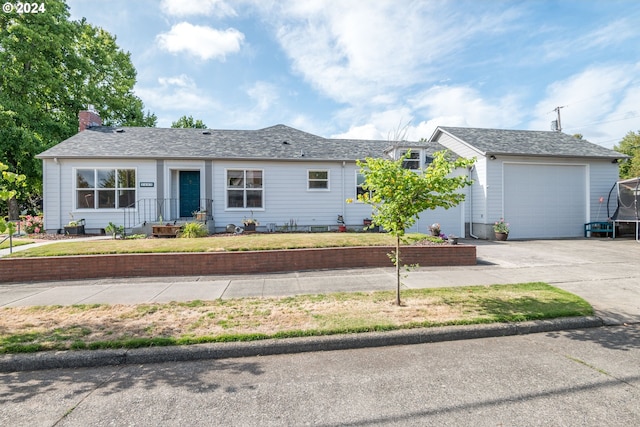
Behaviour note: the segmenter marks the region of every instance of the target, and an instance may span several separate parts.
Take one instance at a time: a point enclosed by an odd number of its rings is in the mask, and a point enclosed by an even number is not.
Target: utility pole
[[[555,130],[559,132],[563,131],[562,130],[561,123],[560,109],[565,107],[563,106],[558,106],[552,111],[555,111],[557,114],[557,125]]]

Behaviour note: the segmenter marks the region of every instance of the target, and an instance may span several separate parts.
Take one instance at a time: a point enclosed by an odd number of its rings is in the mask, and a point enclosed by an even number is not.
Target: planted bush
[[[208,234],[208,230],[203,223],[197,222],[189,222],[184,225],[180,234],[180,237],[185,238],[193,238],[206,237]]]

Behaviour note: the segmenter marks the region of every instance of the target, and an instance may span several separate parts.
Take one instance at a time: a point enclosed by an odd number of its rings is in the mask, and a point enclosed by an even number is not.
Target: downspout
[[[345,186],[346,185],[345,178],[345,170],[346,162],[342,160],[341,177],[342,182],[341,189],[341,198],[342,196],[341,205],[341,214],[344,219],[346,214],[345,209],[346,200],[345,191],[346,191]]]
[[[473,193],[473,189],[472,184],[469,188],[469,206],[470,214],[469,233],[470,237],[474,238],[475,239],[479,239],[479,237],[473,234],[473,196],[472,198]],[[475,166],[471,165],[473,166],[468,167],[468,177],[470,181],[472,177],[472,171],[474,170]]]
[[[63,201],[62,192],[62,165],[60,160],[56,157],[54,157],[54,162],[57,167],[57,172],[58,178],[57,176],[58,186],[58,194],[60,198],[58,205],[58,224],[56,234],[58,230],[63,230],[62,221],[62,199]],[[46,178],[43,174],[43,183],[46,182]],[[45,186],[43,184],[43,201],[44,199],[44,190]],[[43,167],[43,170],[48,169]],[[72,200],[72,207],[74,202]],[[43,211],[44,209],[44,203],[43,205]]]

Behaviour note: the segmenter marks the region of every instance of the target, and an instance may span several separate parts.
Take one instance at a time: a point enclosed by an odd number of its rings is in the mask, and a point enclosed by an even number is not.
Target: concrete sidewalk
[[[572,240],[507,241],[499,242],[466,241],[477,245],[478,265],[470,267],[430,267],[418,268],[406,274],[403,283],[406,288],[418,288],[516,283],[542,281],[583,297],[594,307],[597,321],[561,323],[546,327],[554,330],[570,327],[629,324],[640,323],[640,245],[635,240],[615,239],[577,239]],[[394,268],[384,268],[316,271],[246,276],[217,276],[109,279],[61,282],[0,284],[0,307],[105,303],[110,304],[137,304],[141,303],[277,296],[352,291],[390,290],[395,288]],[[175,350],[158,349],[154,357],[151,350],[142,353],[150,360],[156,360],[159,354],[170,354],[171,361],[176,359]],[[318,345],[322,348],[329,348],[328,340],[342,339],[321,337],[318,344],[304,344],[309,348]],[[455,333],[456,337],[478,337],[478,328],[471,328],[472,332],[464,334]],[[402,343],[410,341],[406,333],[400,335]],[[258,344],[260,354],[271,352]],[[386,342],[396,342],[388,338],[375,338]],[[58,359],[45,366],[58,366]],[[495,333],[504,334],[504,327]],[[185,350],[194,354],[195,349]]]
[[[518,241],[497,242],[467,241],[477,245],[478,265],[470,267],[428,267],[418,268],[404,274],[403,285],[408,288],[501,284],[539,281],[551,284],[581,296],[591,303],[599,314],[616,322],[640,323],[640,245],[633,240],[579,239],[580,240]],[[61,305],[102,303],[109,304],[137,304],[141,303],[259,297],[358,291],[389,290],[395,288],[394,268],[381,268],[330,270],[256,275],[100,279],[57,282],[0,284],[0,307],[28,306],[57,304]]]

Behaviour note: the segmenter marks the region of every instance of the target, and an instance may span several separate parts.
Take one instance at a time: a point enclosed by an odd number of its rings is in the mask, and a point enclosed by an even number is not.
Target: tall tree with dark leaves
[[[176,122],[172,122],[171,128],[185,128],[206,129],[207,126],[202,120],[198,119],[194,119],[191,115],[189,116],[183,115],[185,116],[180,117]]]
[[[640,131],[636,132],[630,131],[625,136],[619,143],[613,147],[616,151],[630,156],[630,158],[622,162],[620,166],[620,178],[624,179],[640,177]]]
[[[93,26],[84,20],[72,22],[65,0],[47,0],[44,13],[19,14],[15,12],[0,14],[0,160],[17,173],[25,175],[27,185],[24,191],[18,193],[9,205],[9,214],[14,219],[19,209],[16,200],[22,202],[41,193],[41,163],[33,156],[78,132],[78,112],[92,104],[107,125],[155,126],[157,119],[155,115],[144,111],[144,104],[133,92],[137,74],[129,55],[117,46],[115,37],[102,29]]]

